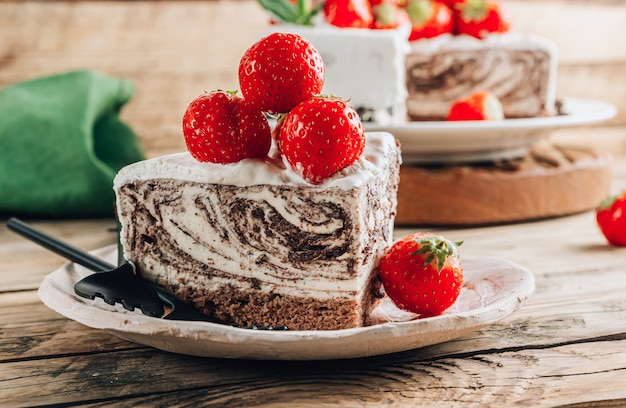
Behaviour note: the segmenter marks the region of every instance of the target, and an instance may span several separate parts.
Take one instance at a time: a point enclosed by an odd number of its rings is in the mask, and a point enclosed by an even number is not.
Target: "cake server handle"
[[[116,267],[103,260],[77,248],[63,242],[36,229],[19,219],[12,217],[7,222],[7,227],[11,230],[52,251],[63,257],[98,273],[87,276],[75,284],[74,291],[80,296],[92,299],[99,296],[108,304],[121,303],[124,308],[131,311],[139,307],[145,315],[156,317],[161,317],[166,313],[160,295],[144,281],[136,275],[134,265],[128,262]]]
[[[114,266],[103,260],[48,235],[36,229],[24,222],[14,217],[10,217],[7,222],[7,227],[11,230],[27,238],[45,248],[73,262],[83,266],[95,272],[102,272],[110,270],[114,268]]]

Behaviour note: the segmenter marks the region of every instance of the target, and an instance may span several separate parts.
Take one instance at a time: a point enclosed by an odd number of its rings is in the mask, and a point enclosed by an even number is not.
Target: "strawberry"
[[[369,3],[371,8],[373,9],[382,5],[389,5],[398,8],[402,7],[404,4],[404,0],[368,0]]]
[[[496,96],[489,92],[477,92],[466,98],[455,101],[450,108],[447,118],[448,121],[485,120],[500,120],[504,118],[503,109],[499,100]]]
[[[255,43],[246,51],[241,59],[238,71],[240,88],[245,99],[255,106],[264,111],[272,113],[282,113],[287,112],[301,102],[321,92],[324,80],[324,67],[321,55],[310,43],[297,34],[277,32],[269,35]]]
[[[412,26],[411,33],[409,37],[409,41],[413,41],[424,38],[430,38],[447,33],[452,33],[453,29],[453,13],[452,9],[442,2],[430,0],[408,0],[406,7]]]
[[[457,11],[455,24],[458,34],[464,34],[479,38],[483,38],[489,33],[505,32],[509,31],[510,25],[504,14],[499,2],[496,0],[466,0],[456,4],[455,7]]]
[[[596,218],[597,224],[605,237],[610,244],[616,246],[626,246],[626,190],[620,194],[608,197],[602,202],[596,210]]]
[[[454,303],[460,294],[463,278],[463,269],[457,247],[463,242],[454,243],[441,236],[429,233],[413,233],[394,243],[383,255],[379,264],[379,277],[387,294],[394,303],[401,309],[418,314],[422,317],[436,316],[442,313]]]
[[[262,111],[252,106],[241,97],[232,92],[214,91],[202,95],[191,102],[183,117],[183,132],[186,144],[189,151],[195,159],[202,162],[224,163],[231,163],[247,158],[263,158],[267,156],[271,143],[270,126]]]
[[[393,29],[405,24],[409,24],[409,17],[405,9],[400,7],[396,0],[370,0],[370,4],[374,16],[374,20],[370,27],[374,29]]]
[[[368,0],[326,0],[324,3],[324,15],[327,22],[335,26],[345,28],[369,28],[375,20]]]
[[[467,0],[438,0],[442,3],[443,3],[449,7],[454,10],[457,4],[465,2]]]
[[[362,154],[365,142],[365,136],[362,124],[356,111],[343,100],[337,98],[320,96],[311,98],[301,103],[286,115],[281,123],[278,138],[279,148],[290,167],[299,174],[307,181],[313,184],[320,184],[337,173],[354,163]]]

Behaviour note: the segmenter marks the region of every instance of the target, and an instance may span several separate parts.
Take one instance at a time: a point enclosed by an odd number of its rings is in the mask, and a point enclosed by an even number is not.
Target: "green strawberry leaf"
[[[430,1],[418,0],[414,0],[407,3],[406,10],[414,26],[423,26],[431,17],[433,13],[433,7]]]
[[[611,208],[613,204],[620,196],[619,194],[614,194],[616,195],[611,195],[602,200],[599,206],[598,207],[599,210],[605,210]]]
[[[462,18],[466,21],[480,21],[484,19],[487,12],[487,5],[485,0],[468,0],[460,5],[461,9]]]
[[[440,236],[428,236],[414,241],[421,246],[415,251],[411,253],[414,255],[426,255],[423,266],[426,266],[436,259],[437,271],[440,272],[449,256],[453,256],[455,252],[455,248],[463,244],[464,241],[452,242]]]
[[[281,21],[285,23],[289,23],[301,25],[312,25],[312,17],[322,9],[324,1],[298,0],[295,4],[288,0],[258,0],[260,5]]]

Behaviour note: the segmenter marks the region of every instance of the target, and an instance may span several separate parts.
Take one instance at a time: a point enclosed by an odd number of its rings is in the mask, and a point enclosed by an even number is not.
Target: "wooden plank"
[[[623,63],[589,65],[591,64],[568,65],[560,65],[559,70],[557,88],[557,94],[562,98],[572,97],[598,100],[612,103],[618,107],[618,116],[612,123],[620,125],[626,125],[626,113],[623,111],[626,106],[626,59]],[[626,43],[624,47],[626,50]]]
[[[596,225],[594,213],[592,211],[572,216],[538,222],[515,224],[513,229],[510,225],[495,226],[487,228],[449,229],[433,229],[455,241],[463,241],[462,254],[477,256],[500,256],[511,260],[529,269],[539,279],[559,273],[568,273],[577,274],[581,272],[588,273],[593,278],[593,274],[606,268],[612,268],[620,258],[624,256],[626,249],[619,247],[612,247],[607,244]],[[415,229],[395,229],[394,236],[401,237]],[[598,280],[594,285],[602,285]]]
[[[41,280],[44,276],[63,265],[67,260],[15,233],[7,229],[3,219],[0,223],[0,258],[4,261],[0,263],[0,273],[3,277],[3,284],[2,291],[11,291],[33,289],[38,287]],[[100,219],[98,220],[57,220],[53,221],[33,220],[24,220],[36,228],[81,249],[88,251],[116,243],[115,220]]]
[[[559,58],[561,63],[565,65],[580,65],[584,64],[597,65],[604,63],[624,63],[626,59],[626,26],[623,22],[626,17],[626,5],[623,1],[603,0],[551,0],[547,1],[535,0],[501,0],[503,5],[511,21],[512,30],[539,35],[550,39],[555,42],[559,49]]]
[[[0,68],[0,86],[24,79],[80,68],[91,68],[132,80],[138,86],[135,96],[123,111],[123,116],[141,137],[148,149],[164,145],[171,148],[185,148],[179,129],[182,114],[190,101],[205,90],[238,88],[236,68],[242,54],[266,26],[267,18],[259,9],[255,1],[219,2],[67,2],[21,2],[0,4]]]
[[[133,350],[117,353],[117,359],[106,355],[86,357],[76,356],[48,359],[45,365],[38,361],[25,361],[3,364],[0,374],[0,404],[9,406],[65,403],[90,403],[106,400],[107,405],[161,404],[194,403],[210,406],[331,406],[402,406],[459,407],[478,403],[482,406],[553,406],[584,401],[625,399],[626,357],[623,352],[626,340],[614,340],[585,344],[573,344],[543,349],[481,353],[437,359],[420,354],[402,356],[402,360],[377,358],[336,362],[266,362],[201,359],[164,353],[153,353],[146,350]]]
[[[588,127],[588,126],[563,129],[557,129],[550,135],[550,139],[556,143],[565,144],[570,144],[582,147],[597,148],[614,156],[626,154],[626,125],[622,126],[602,126]],[[617,119],[626,123],[626,113]]]
[[[89,354],[139,348],[143,347],[118,338],[105,332],[92,329],[70,320],[47,308],[39,299],[35,291],[26,291],[0,294],[0,306],[4,312],[0,318],[0,364],[9,361],[31,359],[40,359],[64,355]]]

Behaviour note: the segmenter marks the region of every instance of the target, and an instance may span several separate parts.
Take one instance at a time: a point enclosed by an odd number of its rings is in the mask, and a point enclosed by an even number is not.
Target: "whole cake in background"
[[[505,118],[523,118],[556,115],[556,85],[558,50],[550,40],[535,35],[513,32],[500,4],[495,0],[407,0],[401,3],[397,0],[295,0],[260,0],[261,5],[271,13],[272,24],[270,31],[296,32],[311,42],[320,52],[326,64],[326,80],[323,92],[348,97],[364,121],[382,124],[397,124],[409,121],[445,120],[452,103],[478,92],[489,92],[498,98],[502,105]]]
[[[124,256],[136,264],[139,275],[160,285],[208,315],[237,326],[286,326],[292,330],[329,330],[359,327],[370,324],[370,313],[382,296],[376,266],[392,239],[401,156],[399,146],[392,134],[382,132],[365,134],[359,116],[344,99],[317,95],[323,87],[324,65],[316,49],[296,34],[275,33],[258,41],[242,57],[239,68],[241,93],[220,91],[207,92],[191,102],[183,118],[183,133],[189,152],[159,157],[127,166],[118,173],[114,183]],[[264,113],[280,115],[275,128],[271,130]]]

